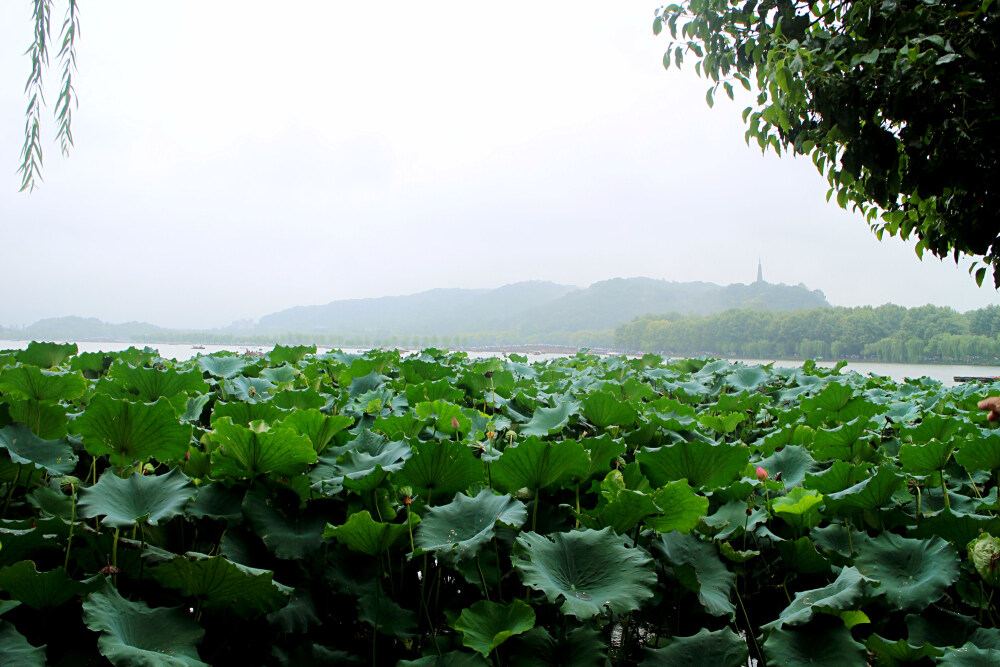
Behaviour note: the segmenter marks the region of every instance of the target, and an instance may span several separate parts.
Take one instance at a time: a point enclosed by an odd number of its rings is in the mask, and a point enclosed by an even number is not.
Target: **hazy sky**
[[[40,318],[73,314],[111,321],[142,320],[165,326],[212,327],[290,307],[347,298],[410,293],[436,287],[490,287],[533,278],[583,286],[618,276],[646,276],[678,281],[751,282],[760,256],[766,280],[820,288],[834,305],[935,303],[966,310],[1000,302],[996,290],[976,287],[964,265],[916,258],[910,243],[876,240],[860,217],[825,202],[827,184],[807,159],[778,158],[744,146],[742,103],[721,98],[711,110],[704,101],[707,84],[692,69],[664,71],[660,61],[667,41],[650,30],[656,1],[344,3],[82,1],[73,152],[60,158],[52,122],[45,129],[45,182],[34,194],[18,193],[28,47],[32,34],[29,1],[0,2],[0,324],[28,324]],[[50,104],[59,95],[55,48],[47,87]],[[52,25],[60,26],[65,5],[57,0]]]

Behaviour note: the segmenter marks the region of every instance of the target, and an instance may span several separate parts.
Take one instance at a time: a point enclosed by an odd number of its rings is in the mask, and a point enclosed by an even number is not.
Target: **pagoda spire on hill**
[[[762,264],[760,258],[758,260],[758,264],[756,282],[758,284],[764,283],[762,271]]]

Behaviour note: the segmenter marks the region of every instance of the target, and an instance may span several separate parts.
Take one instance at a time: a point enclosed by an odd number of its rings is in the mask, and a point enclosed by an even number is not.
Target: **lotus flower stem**
[[[763,655],[754,635],[753,626],[750,621],[741,597],[739,591],[738,584],[734,588],[734,589],[739,605],[746,623],[746,627],[747,629],[746,634],[752,641],[758,657]]]
[[[487,585],[481,565],[479,554],[477,553],[475,558],[477,570],[482,584],[484,596],[487,601],[491,600],[490,599]]]
[[[6,512],[10,503],[11,499],[20,477],[21,469],[21,464],[18,464],[14,479],[10,484],[3,507],[2,513],[0,513],[0,518],[5,518]]]
[[[946,484],[945,476],[943,467],[940,472],[942,493],[943,493],[944,503],[945,508],[950,509],[950,499],[948,494],[948,490]]]
[[[76,487],[71,484],[71,518],[69,528],[65,558],[64,563],[64,570],[68,570],[75,523],[76,509]]]
[[[112,564],[115,569],[118,570],[118,563],[117,558],[118,544],[120,533],[120,527],[115,529],[112,551]],[[117,573],[114,577],[114,584],[117,589]]]

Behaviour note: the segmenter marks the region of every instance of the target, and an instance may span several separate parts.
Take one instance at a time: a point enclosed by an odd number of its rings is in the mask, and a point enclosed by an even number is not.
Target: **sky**
[[[976,287],[964,263],[916,258],[912,243],[874,237],[861,216],[826,202],[827,183],[807,158],[777,157],[745,146],[741,113],[748,99],[731,102],[720,91],[714,109],[704,102],[708,83],[691,69],[664,71],[661,61],[669,37],[651,33],[656,0],[479,3],[431,1],[417,5],[349,2],[161,2],[82,0],[72,154],[60,157],[50,110],[44,130],[44,181],[34,193],[18,193],[31,24],[29,1],[0,4],[0,325],[24,326],[44,317],[74,315],[118,322],[138,320],[169,327],[211,328],[293,307],[343,299],[405,294],[441,287],[495,287],[527,279],[582,286],[617,277],[643,276],[674,281],[752,282],[760,259],[766,280],[821,289],[833,305],[944,305],[963,311],[1000,303],[996,290]],[[58,97],[59,67],[54,48],[45,86],[50,105]],[[56,0],[52,18],[55,41],[66,4]]]

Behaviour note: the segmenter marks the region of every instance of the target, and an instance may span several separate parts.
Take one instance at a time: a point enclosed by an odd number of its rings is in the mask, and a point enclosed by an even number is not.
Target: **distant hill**
[[[822,292],[798,286],[762,282],[723,286],[705,282],[674,282],[644,278],[616,278],[581,288],[542,281],[527,281],[490,289],[434,289],[410,295],[334,301],[324,305],[300,306],[265,315],[257,323],[243,322],[229,327],[201,332],[168,329],[141,322],[108,324],[94,318],[68,317],[44,319],[24,329],[5,333],[20,338],[76,340],[162,341],[177,340],[232,341],[269,338],[278,339],[293,334],[302,339],[388,340],[395,335],[402,338],[486,334],[471,337],[469,341],[520,342],[527,341],[570,342],[612,339],[614,328],[643,315],[672,313],[709,315],[733,308],[784,311],[831,307]],[[578,331],[586,335],[573,337]]]
[[[405,296],[337,301],[321,306],[297,307],[262,317],[253,331],[386,335],[384,334],[443,335],[489,331],[508,331],[529,334],[611,329],[638,316],[650,313],[711,314],[734,308],[786,311],[830,306],[822,292],[809,290],[805,287],[761,282],[724,286],[703,282],[674,282],[644,278],[618,278],[596,283],[584,289],[538,281],[517,283],[494,289],[436,289]]]
[[[171,331],[167,329],[143,322],[130,322],[118,324],[109,324],[95,318],[87,318],[72,316],[42,319],[27,327],[16,332],[19,338],[53,339],[79,341],[92,340],[113,340],[128,341],[146,338]]]

